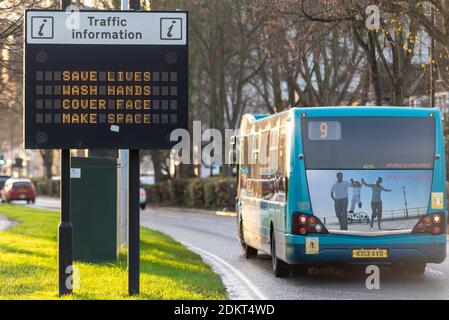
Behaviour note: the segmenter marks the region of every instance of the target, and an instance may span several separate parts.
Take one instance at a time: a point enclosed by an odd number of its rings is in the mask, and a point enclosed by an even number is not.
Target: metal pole
[[[61,176],[60,185],[61,219],[58,229],[58,253],[59,271],[58,269],[59,296],[73,293],[72,292],[72,282],[69,282],[72,276],[73,272],[72,268],[73,264],[72,249],[72,228],[70,206],[70,170],[71,166],[70,153],[70,149],[63,149],[61,152]],[[70,5],[70,0],[60,0],[60,6],[63,10]]]
[[[434,108],[436,104],[435,101],[435,94],[436,88],[435,89],[434,69],[434,59],[435,61],[434,55],[435,45],[433,37],[431,39],[430,60],[430,92],[431,108]],[[434,20],[435,22],[434,15],[434,11],[433,6],[434,5],[430,4],[431,17],[432,25],[434,25]]]
[[[139,150],[129,150],[129,198],[128,221],[128,287],[130,295],[137,294],[139,293],[140,281],[140,211],[139,205],[140,173],[140,167]]]
[[[127,223],[128,209],[128,165],[129,151],[125,149],[119,149],[119,163],[120,161],[119,175],[118,200],[118,207],[119,213],[118,215],[120,223],[119,228],[119,244],[122,245],[126,243],[127,239],[127,229],[128,221]]]
[[[406,213],[407,220],[409,218],[408,207],[406,196],[406,190],[405,186],[402,187],[403,191],[405,205]]]
[[[119,149],[119,161],[120,167],[119,171],[118,196],[118,218],[119,222],[118,241],[119,246],[123,245],[127,242],[128,210],[128,187],[129,183],[128,178],[128,165],[129,151],[126,149]],[[129,0],[121,0],[121,10],[129,10]]]
[[[72,293],[72,283],[68,281],[72,275],[72,267],[73,263],[72,254],[72,228],[70,208],[70,165],[71,167],[70,153],[70,149],[63,149],[61,152],[61,170],[60,191],[61,213],[61,221],[59,225],[59,254],[58,258],[59,262],[59,296]]]
[[[139,294],[140,290],[140,210],[139,206],[140,174],[140,163],[139,150],[132,149],[134,150],[129,150],[129,164],[128,162],[129,170],[129,198],[128,221],[128,290],[130,295]],[[129,0],[129,10],[140,10],[140,0]]]
[[[15,123],[13,120],[13,109],[12,107],[9,111],[10,117],[9,121],[11,122],[9,123],[10,129],[10,157],[11,161],[10,168],[10,176],[13,177],[13,173],[14,155],[14,141],[13,143],[14,137],[14,132],[13,127]]]

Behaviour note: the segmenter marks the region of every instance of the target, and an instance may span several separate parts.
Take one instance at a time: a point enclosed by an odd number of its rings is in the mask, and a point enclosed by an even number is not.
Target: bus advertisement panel
[[[409,117],[343,117],[323,118],[315,117],[304,122],[302,136],[304,144],[305,163],[312,210],[314,215],[321,220],[329,232],[344,231],[364,232],[375,231],[411,231],[421,217],[427,214],[431,191],[433,173],[435,141],[435,122],[433,118]]]
[[[308,170],[307,176],[312,207],[315,216],[321,220],[329,232],[337,230],[367,231],[376,230],[392,231],[397,230],[412,230],[420,218],[427,214],[432,178],[432,170],[427,170]]]

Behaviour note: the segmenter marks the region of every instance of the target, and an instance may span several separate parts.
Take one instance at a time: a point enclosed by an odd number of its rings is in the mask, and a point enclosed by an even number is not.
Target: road
[[[36,198],[36,200],[34,204],[26,204],[25,202],[21,202],[23,203],[30,207],[38,208],[40,209],[55,210],[59,210],[60,208],[60,203],[59,199],[49,197],[45,197],[41,196]],[[17,204],[21,203],[20,201],[16,201]]]
[[[335,268],[312,270],[306,276],[294,273],[291,277],[283,279],[275,278],[272,273],[270,256],[261,255],[256,259],[246,260],[241,253],[241,248],[235,236],[236,232],[236,221],[234,217],[219,216],[203,213],[197,213],[181,209],[149,208],[141,212],[141,222],[142,226],[158,230],[167,234],[188,246],[199,254],[221,275],[231,297],[235,299],[386,299],[449,299],[449,259],[440,265],[430,264],[424,275],[415,276],[407,275],[399,276],[391,274],[387,269],[381,269],[380,290],[368,290],[365,285],[366,276],[363,269],[356,272],[350,268]],[[38,199],[34,207],[57,207],[57,203],[50,199]]]
[[[414,299],[449,299],[449,259],[440,265],[430,264],[424,275],[414,276],[407,275],[401,276],[393,275],[386,269],[381,269],[380,290],[368,290],[365,285],[366,276],[363,269],[355,273],[353,268],[324,269],[310,270],[308,275],[293,274],[290,278],[280,279],[273,276],[271,269],[271,261],[269,256],[263,255],[254,260],[247,260],[242,256],[240,245],[236,238],[236,218],[211,215],[202,213],[183,212],[182,210],[170,210],[158,208],[145,210],[141,215],[141,222],[143,226],[162,231],[177,240],[190,246],[215,266],[219,266],[218,272],[229,277],[224,283],[231,287],[231,298],[299,299]]]

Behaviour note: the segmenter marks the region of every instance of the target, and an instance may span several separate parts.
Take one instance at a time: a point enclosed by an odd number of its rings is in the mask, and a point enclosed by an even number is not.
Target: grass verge
[[[127,294],[127,280],[126,255],[121,253],[119,261],[112,263],[95,264],[80,262],[74,263],[80,272],[79,289],[74,290],[74,294],[63,299],[227,299],[226,292],[220,279],[200,257],[169,237],[159,232],[141,228],[141,294],[130,298]],[[0,299],[57,299],[57,228],[60,216],[57,212],[34,209],[22,206],[0,204],[0,215],[19,222],[19,224],[9,229],[0,231]]]

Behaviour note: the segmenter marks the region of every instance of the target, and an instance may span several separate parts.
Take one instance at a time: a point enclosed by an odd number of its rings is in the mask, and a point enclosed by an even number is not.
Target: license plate
[[[388,250],[386,249],[353,249],[352,253],[352,257],[355,258],[388,258]]]
[[[27,196],[23,194],[21,195],[20,196],[21,199],[25,199],[26,197]]]

